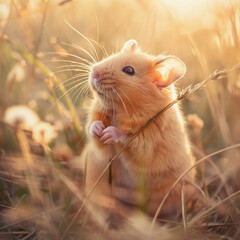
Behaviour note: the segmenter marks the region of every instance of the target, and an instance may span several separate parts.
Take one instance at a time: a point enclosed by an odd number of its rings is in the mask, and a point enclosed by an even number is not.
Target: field
[[[227,239],[240,239],[240,76],[240,2],[236,0],[184,0],[180,1],[174,0],[42,0],[0,0],[0,239],[163,239]],[[183,199],[181,219],[172,218],[154,220],[142,213],[120,222],[118,228],[109,228],[100,212],[88,208],[88,199],[83,195],[84,181],[84,173],[81,167],[80,157],[86,141],[84,129],[91,95],[87,82],[90,64],[94,60],[92,56],[98,61],[111,54],[120,51],[124,42],[130,39],[136,39],[144,52],[154,55],[167,54],[176,56],[183,60],[187,67],[186,75],[175,84],[184,116],[193,153],[196,160],[197,184],[206,201],[206,207],[196,215],[185,212]]]

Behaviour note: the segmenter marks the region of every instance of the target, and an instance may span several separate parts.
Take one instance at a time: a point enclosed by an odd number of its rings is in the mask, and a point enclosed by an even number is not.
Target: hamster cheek
[[[91,124],[89,132],[91,136],[96,138],[99,139],[102,135],[102,133],[105,128],[105,127],[102,121],[95,121]]]

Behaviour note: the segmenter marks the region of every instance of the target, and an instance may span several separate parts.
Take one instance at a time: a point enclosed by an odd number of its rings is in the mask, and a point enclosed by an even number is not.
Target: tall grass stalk
[[[187,239],[188,232],[187,219],[186,203],[185,198],[184,188],[184,184],[183,184],[181,192],[181,196],[182,210],[182,216],[184,231],[185,238]]]
[[[30,194],[34,201],[42,202],[42,196],[39,190],[37,177],[35,175],[33,168],[34,163],[29,146],[27,138],[25,132],[21,129],[17,129],[16,131],[16,135],[20,146],[21,148],[22,153],[24,157],[25,163],[27,166],[28,170],[28,174],[26,178],[27,187],[28,187]],[[36,184],[31,184],[34,182]]]
[[[54,84],[58,85],[60,90],[61,90],[64,95],[63,95],[68,107],[71,114],[73,120],[74,128],[78,136],[80,142],[81,140],[82,142],[82,133],[81,135],[82,129],[83,129],[81,125],[75,108],[70,97],[69,96],[66,89],[65,89],[64,85],[61,81],[48,67],[38,60],[33,58],[33,56],[28,52],[19,46],[8,39],[5,40],[18,51],[26,60],[32,64],[34,64],[44,73],[48,76],[50,77]],[[60,115],[61,117],[62,115],[59,106],[58,107],[58,111]],[[58,105],[58,101],[56,101],[57,106]],[[55,95],[56,94],[52,95],[55,96]]]
[[[37,56],[41,43],[43,35],[44,27],[46,19],[48,7],[49,7],[50,0],[47,0],[45,3],[45,8],[44,6],[43,14],[40,27],[39,35],[37,39],[37,42],[35,46],[33,55],[32,72],[32,78],[30,78],[30,89],[32,84],[32,79],[34,79],[35,75],[35,68],[36,64]]]
[[[210,213],[220,205],[224,204],[226,202],[231,200],[237,196],[238,195],[240,195],[240,190],[232,194],[224,199],[220,201],[216,204],[205,211],[201,213],[192,219],[189,223],[189,227],[193,226],[195,224],[203,217],[207,214]]]

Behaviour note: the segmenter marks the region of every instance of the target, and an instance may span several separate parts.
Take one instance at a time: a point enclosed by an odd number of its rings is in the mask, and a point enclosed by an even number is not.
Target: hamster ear
[[[129,52],[127,53],[134,52],[136,50],[138,45],[136,40],[132,39],[130,40],[128,40],[124,45],[121,51],[122,52]]]
[[[155,65],[157,71],[160,75],[160,76],[158,80],[158,86],[161,87],[166,87],[184,76],[186,71],[186,66],[184,62],[178,58],[174,56],[169,56],[157,61]]]

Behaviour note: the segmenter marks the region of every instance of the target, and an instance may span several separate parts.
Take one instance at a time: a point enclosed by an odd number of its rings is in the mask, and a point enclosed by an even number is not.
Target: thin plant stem
[[[166,194],[160,204],[156,212],[152,221],[151,227],[150,228],[149,235],[148,239],[150,239],[151,234],[156,222],[157,218],[161,211],[162,207],[169,195],[182,178],[189,172],[198,165],[207,160],[211,157],[212,157],[226,151],[240,147],[240,143],[233,145],[222,149],[208,155],[199,160],[193,165],[184,171],[175,182]]]

